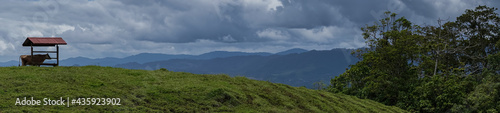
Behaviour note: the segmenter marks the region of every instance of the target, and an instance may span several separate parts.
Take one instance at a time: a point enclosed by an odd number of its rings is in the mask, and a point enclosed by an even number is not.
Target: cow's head
[[[45,55],[45,59],[51,59],[50,55],[48,53]]]

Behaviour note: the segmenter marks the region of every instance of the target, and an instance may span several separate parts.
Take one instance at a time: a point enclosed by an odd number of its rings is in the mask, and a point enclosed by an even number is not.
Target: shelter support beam
[[[59,47],[60,46],[56,45],[56,52],[57,60],[57,64],[54,66],[58,66],[59,64]]]

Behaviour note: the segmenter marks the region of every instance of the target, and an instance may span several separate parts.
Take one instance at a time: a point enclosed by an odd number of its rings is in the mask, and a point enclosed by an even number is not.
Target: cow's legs
[[[26,61],[24,59],[20,60],[22,61],[22,66],[26,66]]]

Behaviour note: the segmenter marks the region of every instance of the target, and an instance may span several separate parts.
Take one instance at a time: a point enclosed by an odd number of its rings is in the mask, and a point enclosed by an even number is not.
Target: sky
[[[21,55],[30,53],[30,48],[21,46],[26,37],[61,37],[69,44],[60,46],[61,59],[81,56],[91,58],[116,57],[120,58],[141,53],[186,54],[194,55],[214,51],[269,52],[273,53],[294,48],[301,48],[309,50],[327,50],[335,48],[356,48],[365,47],[360,28],[372,24],[383,17],[383,12],[390,11],[398,14],[419,25],[437,25],[437,19],[443,19],[453,21],[467,9],[472,9],[480,5],[486,5],[492,7],[500,7],[500,0],[0,0],[0,62],[15,60]],[[35,50],[54,50],[54,48],[35,48]]]

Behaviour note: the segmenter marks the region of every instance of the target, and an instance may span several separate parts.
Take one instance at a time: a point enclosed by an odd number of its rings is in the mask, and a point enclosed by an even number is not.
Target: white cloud
[[[7,45],[9,45],[2,40],[0,40],[0,51],[4,51],[7,49]],[[0,55],[4,55],[7,53],[1,52]]]
[[[74,31],[75,29],[75,27],[74,26],[64,25],[58,25],[53,29],[55,29],[55,33],[58,35],[59,35],[67,31]]]
[[[274,11],[279,7],[283,7],[283,5],[281,1],[279,0],[243,0],[243,4],[249,8],[260,8],[264,9],[268,11]]]
[[[235,42],[236,41],[231,35],[227,35],[222,37],[221,36],[221,40],[225,42]]]
[[[0,39],[0,55],[1,55],[16,56],[14,55],[13,55],[15,47],[14,46],[12,43],[6,42],[5,41]]]
[[[268,29],[262,30],[257,32],[257,35],[262,38],[268,38],[274,40],[283,40],[281,41],[289,39],[290,35],[287,31],[284,31],[271,28],[266,28]]]
[[[299,28],[301,29],[292,29],[291,31],[298,33],[301,37],[313,42],[326,43],[336,38],[342,38],[338,36],[343,33],[345,33],[341,31],[346,31],[336,26],[322,26],[322,27],[311,29]]]

